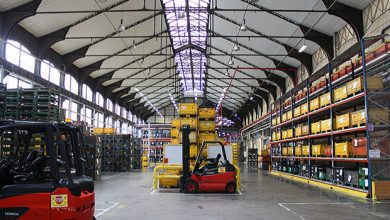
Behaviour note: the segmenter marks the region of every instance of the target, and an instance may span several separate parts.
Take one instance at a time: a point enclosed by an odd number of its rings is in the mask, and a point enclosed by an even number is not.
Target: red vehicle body
[[[232,193],[237,189],[232,186],[236,184],[236,172],[234,171],[228,171],[230,172],[218,173],[219,174],[202,175],[192,174],[190,179],[197,183],[198,191],[203,192],[225,192]]]
[[[11,219],[26,220],[36,219],[43,220],[55,219],[90,220],[94,219],[95,202],[94,185],[92,179],[88,177],[85,172],[88,166],[85,153],[84,145],[81,133],[79,129],[70,125],[62,125],[46,123],[30,123],[28,124],[17,124],[2,126],[0,123],[0,141],[6,141],[5,134],[11,134],[15,131],[33,134],[39,133],[44,134],[43,155],[46,173],[44,174],[51,178],[38,178],[34,179],[30,177],[35,171],[30,169],[27,173],[23,173],[23,169],[18,169],[15,167],[24,165],[18,157],[20,150],[19,143],[24,141],[19,141],[10,144],[16,147],[15,153],[6,155],[4,152],[0,152],[0,176],[3,180],[0,179],[0,219],[11,220]],[[35,148],[37,144],[31,144],[31,136],[26,135],[30,138],[24,143],[30,143],[23,146],[25,148]],[[11,182],[5,183],[5,171],[8,171],[8,177]],[[14,165],[12,169],[5,169],[5,163]],[[41,173],[39,177],[45,176]],[[4,147],[4,143],[0,143]]]

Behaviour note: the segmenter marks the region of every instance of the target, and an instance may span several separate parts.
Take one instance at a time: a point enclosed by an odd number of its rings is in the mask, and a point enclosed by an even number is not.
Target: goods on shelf
[[[277,125],[276,120],[276,118],[273,118],[271,123],[272,123],[273,126]]]
[[[319,106],[322,107],[326,106],[330,104],[330,92],[328,92],[324,94],[319,97],[320,98],[320,102]]]
[[[288,154],[288,148],[286,147],[282,147],[282,154],[283,156],[287,156]]]
[[[294,109],[294,117],[299,117],[301,114],[301,110],[300,106],[296,107]]]
[[[276,124],[280,124],[281,122],[280,121],[280,117],[277,117],[276,120]]]
[[[312,123],[311,126],[311,134],[316,134],[321,132],[321,121],[317,121],[319,122]]]
[[[287,119],[287,120],[291,120],[292,118],[292,111],[291,110],[287,112],[287,117],[286,115]]]
[[[321,132],[326,132],[331,131],[332,126],[331,119],[325,119],[327,120],[322,120],[320,124],[320,126],[321,128],[320,127]]]
[[[332,169],[334,169],[334,175],[333,182],[339,184],[343,185],[344,183],[344,168],[340,167],[336,167]]]
[[[310,177],[314,179],[325,180],[326,178],[326,168],[318,165],[311,165],[311,168]]]
[[[282,139],[286,139],[287,137],[287,130],[283,131],[282,132]]]
[[[369,120],[370,122],[375,124],[376,125],[380,125],[384,124],[385,125],[389,123],[389,110],[386,108],[369,108],[368,111],[369,116]]]
[[[282,119],[281,121],[283,124],[283,122],[287,121],[287,113],[283,113],[282,115]]]
[[[172,119],[171,122],[171,127],[174,128],[180,128],[180,119]]]
[[[320,144],[316,145],[312,145],[312,156],[325,156],[325,149],[324,145]]]
[[[290,146],[288,147],[287,148],[287,155],[289,156],[293,156],[293,151],[294,147]]]
[[[358,171],[356,170],[351,170],[345,169],[345,175],[344,173],[345,178],[344,180],[344,184],[352,187],[358,187],[359,179],[358,175]]]
[[[345,142],[335,143],[335,156],[338,157],[350,157],[352,154],[352,143],[348,141]]]
[[[180,121],[181,126],[185,125],[189,125],[190,127],[190,129],[196,129],[197,127],[197,119],[195,118],[181,118]]]
[[[364,90],[364,83],[363,76],[360,76],[356,78],[348,82],[347,81],[346,87],[347,85],[347,95],[351,95],[355,94]],[[369,91],[375,90],[374,91],[382,90],[383,88],[383,79],[379,76],[368,76],[367,79],[367,87]]]
[[[248,149],[248,167],[258,167],[258,149],[256,148],[252,148]]]
[[[198,111],[198,107],[196,103],[179,103],[179,112],[180,116],[186,116],[197,115]]]
[[[319,97],[317,97],[313,99],[310,101],[310,111],[313,111],[318,109],[319,108],[319,104],[320,100],[319,102]]]
[[[310,165],[302,164],[300,166],[300,175],[306,177],[310,177]]]
[[[301,113],[303,115],[307,113],[308,113],[308,107],[307,103],[302,103],[304,104],[300,105]]]
[[[350,112],[340,115],[336,116],[335,126],[336,130],[348,128],[351,126],[350,119]]]
[[[213,108],[199,108],[198,111],[198,115],[199,119],[214,119],[216,115],[215,109]]]
[[[303,137],[304,136],[309,134],[309,128],[307,124],[303,124],[305,125],[302,125],[301,129]]]
[[[295,136],[297,137],[302,136],[302,125],[299,125],[295,127]]]
[[[353,138],[352,141],[352,155],[355,157],[366,157],[367,155],[367,139],[365,137],[361,137],[359,138]]]
[[[301,156],[302,152],[301,154],[302,150],[302,146],[300,145],[294,147],[295,152],[295,156]]]
[[[213,121],[204,121],[200,120],[199,123],[199,131],[215,131],[215,122]]]
[[[336,102],[344,99],[347,98],[348,94],[347,96],[347,86],[345,85],[343,86],[342,86],[338,88],[333,91],[333,100]]]
[[[305,145],[303,146],[302,147],[302,156],[309,156],[310,154],[310,152],[309,145]]]
[[[287,130],[287,134],[286,138],[292,138],[293,136],[293,129],[289,129]]]
[[[361,109],[363,110],[359,110],[351,113],[351,125],[352,127],[356,126],[360,126],[365,124],[366,123],[365,110],[366,109]]]
[[[366,168],[360,167],[358,171],[358,176],[359,178],[358,183],[358,187],[362,189],[368,189],[368,168]]]
[[[324,149],[324,153],[326,157],[332,157],[332,146],[328,145],[329,146],[325,146]]]

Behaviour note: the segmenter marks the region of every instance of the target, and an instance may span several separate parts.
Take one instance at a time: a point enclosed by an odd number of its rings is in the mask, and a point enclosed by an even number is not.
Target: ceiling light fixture
[[[233,50],[235,51],[239,51],[240,50],[240,46],[238,44],[234,44]]]
[[[181,19],[179,20],[184,19],[186,18],[186,16],[185,11],[181,8],[178,14],[178,19]]]
[[[250,100],[253,100],[253,97],[250,97]]]
[[[123,23],[123,18],[121,18],[120,25],[118,27],[118,31],[120,32],[125,30],[126,29]]]
[[[136,44],[135,40],[133,40],[132,49],[136,49]]]
[[[231,58],[228,63],[230,65],[234,65],[234,62],[232,58]]]
[[[248,28],[245,22],[245,18],[243,21],[242,27],[241,25],[240,30],[244,32],[248,30]]]
[[[305,39],[303,39],[303,43],[302,47],[297,51],[300,53],[302,53],[307,47],[307,45],[305,43]]]
[[[225,76],[228,76],[229,74],[228,69],[226,69]]]
[[[135,87],[135,89],[138,93],[139,91],[139,89]]]

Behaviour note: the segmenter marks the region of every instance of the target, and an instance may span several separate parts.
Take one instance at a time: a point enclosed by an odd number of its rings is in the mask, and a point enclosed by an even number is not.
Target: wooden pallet
[[[349,158],[349,156],[343,155],[335,155],[336,158]]]

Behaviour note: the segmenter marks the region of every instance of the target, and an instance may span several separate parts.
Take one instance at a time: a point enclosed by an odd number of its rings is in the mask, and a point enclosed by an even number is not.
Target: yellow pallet
[[[193,133],[192,131],[189,135],[189,140],[191,144],[194,143],[198,142],[197,141],[197,133],[193,131]],[[182,133],[180,130],[179,137],[179,143],[181,143],[182,137]]]
[[[216,134],[214,133],[209,133],[199,132],[199,137],[198,137],[201,144],[204,141],[215,141],[216,139]]]
[[[181,118],[180,121],[181,126],[186,125],[190,125],[190,128],[193,129],[197,129],[197,119],[195,118]]]
[[[348,97],[347,90],[347,86],[342,86],[338,88],[333,91],[333,100],[336,102],[344,99]]]
[[[302,154],[302,146],[297,146],[293,147],[295,148],[295,156],[301,156]]]
[[[336,143],[335,146],[335,156],[338,157],[350,157],[352,154],[352,143],[350,142],[342,142],[340,143]]]
[[[198,105],[195,103],[180,103],[179,106],[179,114],[182,116],[193,115],[197,115],[198,109]]]
[[[284,113],[282,115],[282,122],[283,122],[287,121],[287,115],[288,114]]]
[[[301,129],[303,137],[305,135],[307,135],[309,134],[309,129],[308,125],[302,125]]]
[[[331,131],[331,127],[332,129],[331,124],[332,126],[331,121],[331,119],[325,119],[327,120],[322,120],[321,123],[321,132],[326,132]]]
[[[297,126],[296,128],[295,126],[295,136],[297,137],[302,136],[302,127],[301,126]]]
[[[347,91],[348,95],[350,95],[355,94],[364,90],[364,84],[363,75],[352,80],[347,83]],[[370,76],[366,78],[367,80],[367,86],[369,91],[375,90],[376,91],[382,90],[383,88],[383,81],[382,77],[378,76]]]
[[[330,104],[330,93],[328,93],[330,92],[326,93],[320,96],[320,107],[322,107],[326,106]]]
[[[294,130],[290,129],[288,130],[287,131],[287,136],[285,137],[289,138],[292,138],[293,136],[293,131]]]
[[[213,121],[201,121],[200,119],[199,124],[199,131],[215,131],[215,122]]]
[[[288,147],[287,148],[287,155],[289,156],[293,156],[293,148],[294,147],[290,146]]]
[[[291,110],[287,112],[287,120],[291,120],[292,118],[292,111]]]
[[[351,113],[351,126],[358,126],[362,125],[366,123],[366,118],[365,109],[361,109],[363,110],[359,110]]]
[[[319,107],[319,97],[317,97],[311,100],[310,101],[310,111],[313,111],[318,109]]]
[[[321,121],[317,121],[319,122],[312,123],[311,126],[311,132],[312,134],[316,134],[321,132]]]
[[[174,138],[174,137],[178,138],[179,136],[179,128],[172,128],[171,131],[171,137]]]
[[[302,149],[301,153],[302,151],[301,155],[304,156],[309,156],[310,152],[309,147],[308,145],[304,145],[303,147],[302,145]]]
[[[198,117],[201,119],[214,119],[216,117],[216,113],[214,108],[199,108],[198,111]]]
[[[283,156],[287,156],[288,155],[288,151],[287,147],[282,147],[282,154]]]
[[[325,154],[325,149],[324,145],[320,144],[318,145],[312,145],[312,156],[324,156]]]
[[[286,139],[287,137],[287,130],[283,131],[282,132],[282,139]]]
[[[171,138],[171,144],[180,144],[180,142],[179,138]]]
[[[198,152],[198,148],[196,144],[191,144],[190,147],[190,157],[196,157]]]
[[[172,119],[171,122],[171,127],[174,128],[180,128],[180,119]]]
[[[350,114],[349,112],[341,115],[336,116],[335,127],[337,130],[342,129],[349,128],[351,124],[350,121]]]
[[[114,128],[104,128],[104,131],[102,131],[106,134],[116,134],[116,129]]]
[[[301,114],[301,109],[299,105],[298,107],[294,108],[294,117],[299,117]]]
[[[302,115],[306,114],[307,112],[308,114],[308,107],[307,103],[302,103],[304,104],[300,105],[300,109],[302,110],[300,110]]]

